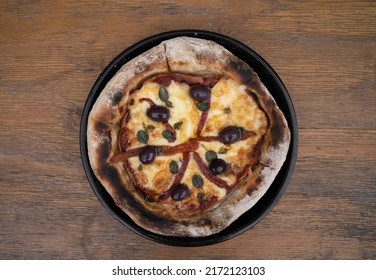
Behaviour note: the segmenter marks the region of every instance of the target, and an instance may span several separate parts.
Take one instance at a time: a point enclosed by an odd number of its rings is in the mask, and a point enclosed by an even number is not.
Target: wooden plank
[[[376,1],[241,1],[222,1],[216,0],[192,1],[127,1],[4,1],[0,3],[0,259],[375,259],[376,223],[375,219],[376,177],[376,81],[376,52]],[[201,248],[178,248],[159,244],[142,238],[117,222],[102,206],[91,189],[82,167],[79,149],[79,129],[82,110],[88,94],[95,80],[107,64],[124,49],[145,37],[169,30],[185,28],[208,30],[225,34],[245,43],[266,59],[282,78],[293,100],[299,124],[299,147],[298,160],[291,182],[279,204],[256,227],[237,237],[223,243]]]

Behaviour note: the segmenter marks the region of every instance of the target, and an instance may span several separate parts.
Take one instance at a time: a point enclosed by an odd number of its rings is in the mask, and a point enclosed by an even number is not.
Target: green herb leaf
[[[217,159],[217,153],[214,151],[212,150],[210,150],[206,152],[205,155],[206,161],[210,163],[212,160]]]
[[[150,124],[151,125],[147,125],[145,128],[146,133],[147,132],[152,131],[155,129],[155,126],[154,126]]]
[[[172,174],[177,174],[179,170],[179,167],[176,161],[171,161],[169,165],[169,169]]]
[[[141,163],[138,167],[138,169],[140,172],[143,168],[143,165]]]
[[[146,133],[149,133],[147,132],[151,131],[155,129],[155,126],[151,125],[152,124],[145,126],[147,125],[143,122],[142,121],[142,125]]]
[[[230,114],[232,111],[230,107],[226,107],[225,109],[224,107],[224,113],[226,114]]]
[[[137,138],[140,143],[142,143],[146,144],[148,142],[149,138],[149,137],[146,131],[143,130],[139,130],[137,133]]]
[[[173,127],[175,130],[179,130],[181,127],[183,123],[183,121],[179,121],[181,122],[176,122],[173,126]]]
[[[196,104],[196,108],[200,111],[205,112],[209,110],[210,108],[210,107],[209,103],[202,101],[198,101]]]
[[[173,133],[169,130],[165,130],[162,132],[162,136],[166,139],[169,140],[169,141],[173,139],[174,137]]]
[[[197,195],[197,200],[198,200],[200,204],[204,201],[204,193],[202,192],[198,192]]]
[[[163,86],[159,88],[159,97],[163,102],[167,102],[169,98],[169,95],[167,90],[163,87]]]
[[[203,186],[203,179],[200,175],[194,174],[196,175],[193,175],[192,179],[192,183],[194,187],[198,188],[202,188]]]
[[[218,154],[226,154],[228,150],[227,148],[223,147],[222,146],[218,152]]]
[[[166,102],[165,100],[166,107],[171,108],[173,108],[173,105],[171,101],[167,100]]]

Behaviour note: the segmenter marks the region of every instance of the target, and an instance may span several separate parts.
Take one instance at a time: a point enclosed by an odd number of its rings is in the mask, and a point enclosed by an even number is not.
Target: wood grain
[[[226,1],[211,0],[195,1],[115,1],[17,1],[4,0],[0,4],[0,259],[376,259],[376,113],[376,3],[372,1]],[[166,31],[183,28],[208,30],[222,33],[244,42],[267,60],[281,77],[289,91],[297,114],[300,136],[298,159],[293,177],[285,194],[274,210],[254,228],[239,236],[223,243],[199,248],[176,248],[155,243],[142,238],[121,225],[103,208],[91,189],[83,171],[79,150],[79,127],[82,110],[91,87],[105,66],[119,53],[142,38]]]

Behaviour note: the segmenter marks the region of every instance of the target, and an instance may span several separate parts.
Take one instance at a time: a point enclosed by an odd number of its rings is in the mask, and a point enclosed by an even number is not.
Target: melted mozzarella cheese
[[[213,196],[217,197],[218,199],[222,199],[226,194],[226,190],[218,187],[207,179],[204,175],[202,175],[200,170],[195,160],[191,157],[185,173],[183,178],[181,182],[187,185],[190,191],[190,199],[185,201],[183,200],[181,204],[186,206],[191,205],[199,206],[198,194],[202,192],[202,199],[209,199]],[[203,188],[196,188],[193,184],[192,179],[194,175],[200,175],[203,180]]]
[[[177,162],[180,169],[182,158],[182,154],[176,154],[171,156],[157,156],[154,162],[146,165],[141,165],[138,157],[131,157],[128,161],[136,176],[139,185],[146,189],[146,190],[154,192],[155,194],[159,194],[168,189],[171,185],[175,176],[170,172],[169,168],[169,164],[173,161]],[[142,166],[140,169],[140,165]]]
[[[218,141],[206,142],[200,142],[197,152],[204,161],[207,150],[215,151],[220,159],[226,160],[230,171],[218,176],[229,185],[234,184],[245,166],[250,163],[250,154],[254,146],[267,129],[267,118],[264,112],[260,110],[257,103],[252,96],[248,94],[244,85],[240,85],[231,79],[223,78],[211,89],[211,102],[208,117],[201,136],[217,136],[222,129],[228,126],[238,126],[257,133],[253,136],[227,146]],[[160,100],[159,95],[160,84],[146,81],[140,90],[133,93],[130,98],[135,100],[129,104],[129,111],[130,117],[127,126],[130,144],[127,149],[137,148],[146,145],[139,142],[136,135],[139,130],[144,130],[147,126],[151,125],[155,128],[148,131],[149,138],[148,145],[167,145],[174,146],[186,142],[190,139],[197,137],[197,129],[201,115],[195,106],[195,102],[189,96],[189,85],[182,83],[171,82],[167,88],[169,99],[173,106],[170,110],[170,116],[168,123],[173,127],[175,123],[182,122],[180,129],[176,130],[177,136],[176,141],[170,143],[161,134],[166,128],[162,123],[156,122],[148,118],[146,114],[151,105],[147,102],[140,102],[140,98],[149,98],[157,105],[165,106],[164,102]],[[169,189],[175,177],[169,170],[169,165],[172,160],[176,161],[180,168],[182,160],[182,153],[169,156],[158,156],[152,164],[145,165],[141,164],[138,157],[132,157],[128,161],[135,174],[138,184],[143,188],[157,195]],[[192,207],[199,207],[199,199],[209,199],[214,196],[219,200],[225,197],[226,190],[218,187],[207,179],[201,172],[194,159],[190,155],[190,161],[181,182],[187,185],[190,190],[190,198],[175,203],[181,209],[188,209]],[[192,177],[196,174],[203,178],[204,183],[203,187],[199,189],[193,186]]]
[[[220,179],[224,180],[229,186],[235,183],[238,175],[242,172],[243,168],[250,162],[250,154],[253,150],[253,146],[258,142],[259,137],[255,136],[242,141],[237,142],[229,146],[227,146],[219,142],[202,142],[198,150],[197,151],[201,158],[204,159],[207,151],[214,151],[217,155],[218,158],[223,159],[227,163],[228,171],[222,174],[218,175]],[[207,166],[209,167],[209,162],[207,162]]]
[[[167,128],[161,123],[149,119],[146,113],[150,107],[149,102],[140,102],[140,98],[149,98],[157,105],[166,106],[164,102],[160,100],[158,92],[160,88],[159,84],[152,82],[146,82],[140,90],[132,94],[134,100],[133,105],[129,105],[130,118],[127,127],[130,131],[129,136],[130,144],[129,148],[135,148],[145,145],[139,142],[136,135],[139,130],[142,130],[149,125],[156,127],[154,129],[148,131],[149,137],[148,145],[168,145],[172,146],[187,142],[190,138],[195,137],[200,117],[199,113],[195,107],[195,103],[189,96],[189,85],[172,82],[166,89],[169,95],[169,100],[172,104],[173,108],[169,108],[170,114],[168,122],[172,127],[177,123],[182,122],[181,127],[176,132],[177,140],[171,143],[163,137],[162,132]]]

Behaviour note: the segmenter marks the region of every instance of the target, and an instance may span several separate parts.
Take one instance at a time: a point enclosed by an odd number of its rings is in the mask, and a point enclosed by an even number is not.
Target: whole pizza
[[[212,41],[190,37],[177,37],[163,42],[126,63],[107,84],[92,107],[88,120],[87,141],[89,160],[95,175],[119,207],[137,224],[147,230],[161,235],[198,237],[211,235],[224,229],[250,208],[263,196],[274,180],[286,158],[290,141],[290,132],[284,116],[271,95],[251,67],[220,45]]]

